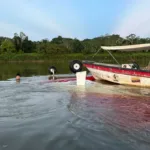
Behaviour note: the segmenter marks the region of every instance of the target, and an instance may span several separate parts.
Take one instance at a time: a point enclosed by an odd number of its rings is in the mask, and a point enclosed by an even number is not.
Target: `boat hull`
[[[96,80],[104,80],[115,83],[120,84],[132,85],[137,86],[150,87],[150,72],[148,71],[139,70],[127,69],[114,67],[107,65],[109,66],[102,65],[98,65],[86,63],[84,63],[84,65],[91,73]]]
[[[59,75],[58,77],[57,74],[54,78],[53,80],[53,77],[50,77],[50,79],[46,81],[41,82],[43,83],[47,83],[60,82],[65,82],[76,81],[77,79],[75,75],[73,76],[68,75],[70,76],[63,76]],[[86,80],[93,81],[95,81],[95,78],[91,75],[87,75],[86,78]]]

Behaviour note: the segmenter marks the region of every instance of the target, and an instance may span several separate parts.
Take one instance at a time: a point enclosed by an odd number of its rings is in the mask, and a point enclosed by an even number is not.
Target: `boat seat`
[[[133,65],[134,64],[122,64],[122,68],[125,68],[132,69]]]
[[[139,70],[140,68],[140,66],[136,63],[134,62],[130,64],[122,64],[122,68],[132,69],[136,69]]]

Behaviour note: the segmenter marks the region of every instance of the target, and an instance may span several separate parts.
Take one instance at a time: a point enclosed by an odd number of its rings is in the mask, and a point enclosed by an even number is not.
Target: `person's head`
[[[16,75],[16,81],[19,82],[20,80],[20,74],[18,72]]]

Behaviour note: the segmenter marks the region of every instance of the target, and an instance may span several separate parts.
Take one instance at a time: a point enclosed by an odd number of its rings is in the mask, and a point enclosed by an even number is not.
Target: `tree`
[[[58,38],[53,38],[51,42],[53,44],[62,44],[63,42],[63,38],[60,36],[56,37]]]
[[[21,50],[21,40],[17,33],[14,33],[14,35],[13,39],[15,47],[17,52],[20,50]]]
[[[126,39],[127,41],[128,39],[129,43],[133,44],[137,43],[135,42],[136,40],[136,35],[135,34],[131,34],[127,36]]]
[[[74,53],[78,53],[82,52],[82,51],[84,48],[81,42],[77,39],[75,39],[72,44],[72,52]]]
[[[34,51],[35,47],[32,41],[27,39],[25,39],[22,43],[22,51],[25,53],[30,53]]]
[[[19,35],[16,33],[14,33],[13,42],[14,40],[15,47],[18,53],[19,49],[20,50],[24,51],[23,43],[25,40],[28,41],[28,37],[22,32],[21,31]]]
[[[45,53],[46,55],[49,41],[46,39],[44,39],[39,42],[37,42],[36,47],[38,53]]]
[[[63,41],[63,45],[67,48],[69,52],[71,52],[73,43],[73,39],[69,38],[63,38],[62,41]]]
[[[27,35],[25,33],[21,32],[19,33],[14,33],[14,37],[12,39],[10,38],[4,37],[0,37],[0,51],[1,53],[8,52],[17,52],[21,51],[25,53],[30,53],[35,52],[47,54],[52,54],[71,53],[94,53],[102,47],[100,46],[105,46],[126,45],[139,44],[150,43],[150,38],[141,38],[135,35],[136,34],[131,34],[124,38],[117,34],[108,35],[110,34],[108,34],[93,38],[94,39],[86,39],[81,41],[77,39],[65,38],[64,38],[61,36],[60,36],[53,38],[50,42],[48,39],[44,39],[40,41],[33,41],[29,40]],[[102,52],[102,51],[103,50],[99,51]]]
[[[7,39],[5,40],[1,43],[1,53],[7,52],[8,53],[12,53],[16,52],[15,46],[13,42],[10,40]]]

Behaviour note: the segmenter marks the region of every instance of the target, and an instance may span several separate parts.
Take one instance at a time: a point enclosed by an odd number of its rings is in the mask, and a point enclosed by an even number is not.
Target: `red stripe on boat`
[[[75,81],[76,79],[77,78],[70,77],[68,78],[64,78],[52,80],[52,79],[47,81],[41,82],[44,83],[48,83],[51,82],[49,83],[54,82],[64,82]],[[90,75],[91,76],[87,76],[86,79],[87,80],[91,81],[95,81],[95,78],[94,77]]]
[[[135,70],[120,68],[108,66],[98,65],[92,64],[88,64],[84,63],[84,65],[85,67],[95,69],[109,72],[121,74],[128,75],[136,76],[145,77],[150,77],[150,72],[146,71],[139,70]]]

